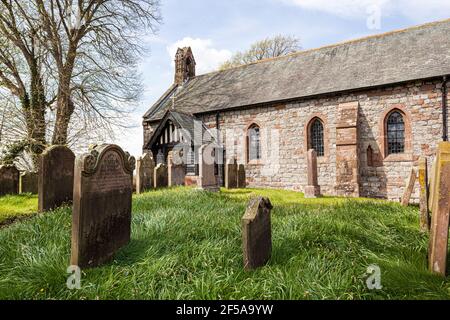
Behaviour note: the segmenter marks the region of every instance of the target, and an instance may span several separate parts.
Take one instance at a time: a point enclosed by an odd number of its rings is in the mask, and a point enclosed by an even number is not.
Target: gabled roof
[[[170,109],[166,111],[164,115],[154,132],[151,138],[145,147],[146,149],[150,149],[157,141],[166,125],[169,120],[171,121],[180,128],[185,130],[189,134],[191,139],[193,140],[198,137],[202,137],[202,141],[198,142],[201,144],[214,141],[213,136],[208,129],[201,120],[190,114],[185,113]],[[201,125],[195,125],[195,121],[196,122]]]
[[[176,90],[175,108],[179,111],[193,114],[197,114],[273,102],[367,88],[441,76],[450,74],[450,19],[392,32],[311,50],[303,51],[283,57],[270,59],[227,70],[201,75],[190,80]],[[161,119],[170,104],[164,100],[154,105],[144,120],[152,121]]]

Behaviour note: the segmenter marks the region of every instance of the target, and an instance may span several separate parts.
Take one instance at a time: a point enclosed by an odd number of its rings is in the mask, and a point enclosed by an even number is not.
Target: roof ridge
[[[282,56],[267,58],[253,62],[233,67],[228,68],[223,70],[218,70],[202,74],[195,77],[196,78],[215,74],[246,67],[249,66],[269,62],[276,60],[286,59],[295,56],[321,50],[326,49],[337,47],[352,43],[362,42],[366,40],[377,38],[381,38],[397,34],[419,29],[430,27],[448,22],[450,22],[450,18],[441,20],[435,21],[413,26],[400,29],[396,29],[391,31],[386,32],[348,40],[341,41],[336,43],[322,46],[305,50],[302,50],[295,52]]]

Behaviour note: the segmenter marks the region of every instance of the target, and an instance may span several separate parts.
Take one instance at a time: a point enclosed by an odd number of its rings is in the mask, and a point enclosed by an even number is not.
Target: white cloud
[[[416,21],[421,21],[441,19],[447,17],[450,10],[450,1],[446,0],[336,0],[332,1],[326,0],[277,0],[282,2],[300,7],[304,9],[318,11],[327,13],[346,18],[359,18],[366,19],[373,6],[379,6],[382,16],[397,15],[406,17]]]
[[[400,13],[404,16],[416,21],[428,21],[432,20],[448,18],[450,10],[450,1],[446,0],[406,0],[392,1],[391,2],[395,3],[395,10]]]
[[[332,0],[334,1],[326,0],[279,0],[281,1],[290,4],[298,6],[305,9],[324,12],[339,16],[346,17],[351,17],[366,16],[369,8],[374,5],[380,5],[383,9],[390,0]]]
[[[231,58],[232,54],[230,50],[220,50],[213,47],[213,41],[209,39],[202,39],[198,38],[194,39],[190,37],[186,37],[178,41],[167,47],[167,50],[172,60],[174,60],[177,49],[180,48],[189,46],[191,47],[197,64],[196,67],[196,73],[201,74],[217,70],[220,64]],[[174,61],[172,61],[172,65],[174,68]]]

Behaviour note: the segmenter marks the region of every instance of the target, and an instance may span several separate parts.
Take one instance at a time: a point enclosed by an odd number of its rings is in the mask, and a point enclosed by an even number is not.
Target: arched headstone
[[[152,154],[146,153],[136,161],[136,193],[139,194],[147,190],[151,189],[154,185],[153,180],[153,174],[155,165]]]
[[[135,159],[116,145],[101,145],[93,148],[87,153],[77,158],[75,169],[72,233],[72,250],[71,263],[82,268],[98,266],[111,260],[117,250],[126,245],[130,241],[131,223],[132,189],[132,179],[135,163]]]
[[[168,185],[168,169],[166,165],[162,163],[160,163],[155,167],[154,172],[154,187],[156,188],[160,188],[167,187]]]

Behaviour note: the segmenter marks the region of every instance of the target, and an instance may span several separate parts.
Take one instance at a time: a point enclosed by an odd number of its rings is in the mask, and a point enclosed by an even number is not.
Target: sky
[[[234,52],[246,50],[254,42],[276,35],[291,35],[300,38],[303,49],[309,49],[339,42],[394,30],[443,19],[450,18],[450,0],[263,0],[161,0],[161,12],[163,20],[156,34],[149,33],[141,41],[149,49],[140,64],[139,69],[144,81],[144,90],[141,101],[135,106],[135,110],[131,116],[129,129],[121,129],[114,143],[118,144],[125,150],[136,156],[141,156],[143,140],[142,116],[173,82],[174,72],[174,58],[177,47],[191,46],[197,63],[196,70],[197,75],[217,70],[221,63],[230,58]]]

